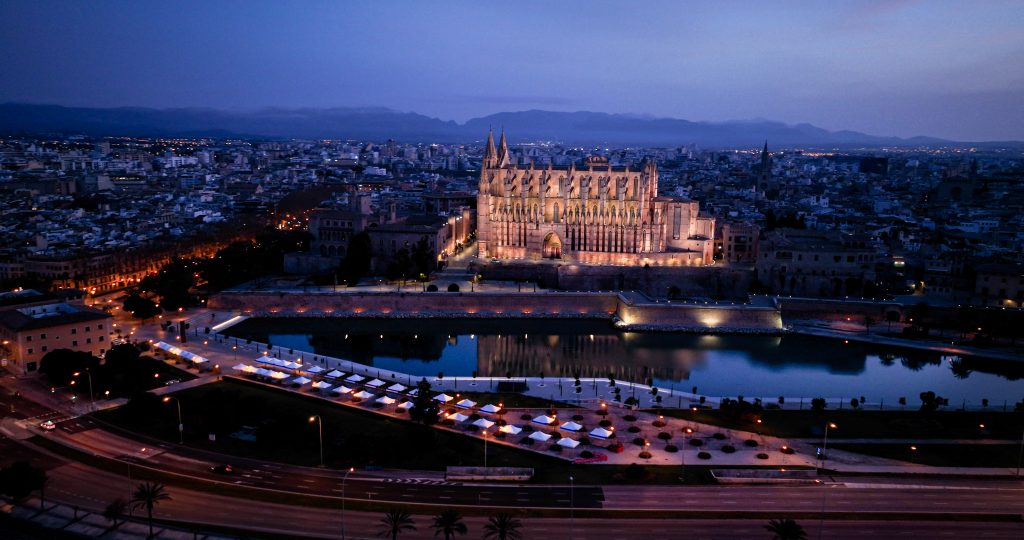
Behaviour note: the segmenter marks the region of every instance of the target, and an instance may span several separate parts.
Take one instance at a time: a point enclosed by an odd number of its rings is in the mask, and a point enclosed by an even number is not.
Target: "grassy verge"
[[[326,465],[333,467],[380,467],[425,470],[442,470],[449,466],[479,466],[483,464],[483,441],[465,436],[334,404],[233,379],[222,381],[174,393],[181,403],[186,445],[219,453],[313,467],[319,463],[319,436],[317,423],[309,423],[310,416],[319,415],[323,422],[324,454]],[[596,465],[574,466],[561,459],[500,444],[487,444],[488,466],[529,467],[535,470],[534,482],[563,484],[572,473],[580,484],[630,483],[704,483],[708,480],[707,467],[648,467],[652,474],[632,479],[625,477],[625,466]],[[150,407],[131,406],[95,413],[99,419],[125,429],[170,442],[177,442],[177,419],[175,407],[157,402]],[[242,440],[231,435],[245,431],[256,440]]]
[[[825,422],[835,423],[838,427],[829,433],[830,439],[858,438],[989,439],[1019,440],[1024,426],[1024,415],[1014,412],[990,411],[940,411],[933,413],[923,413],[916,410],[896,411],[844,410],[813,411],[809,410],[764,410],[759,415],[739,419],[725,415],[718,410],[663,409],[660,414],[728,428],[787,438],[821,436]],[[758,417],[762,420],[761,424],[755,423]]]
[[[846,444],[839,443],[830,447],[862,454],[911,462],[926,465],[944,467],[1017,467],[1020,447],[1014,444],[960,444],[956,445],[942,444]]]

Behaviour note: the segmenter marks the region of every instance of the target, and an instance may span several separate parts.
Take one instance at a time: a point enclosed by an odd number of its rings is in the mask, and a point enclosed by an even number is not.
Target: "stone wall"
[[[486,292],[464,293],[432,292],[386,293],[235,291],[226,291],[210,298],[209,308],[261,316],[390,317],[516,318],[598,318],[613,321],[621,328],[644,330],[716,331],[725,332],[777,332],[782,330],[781,318],[775,308],[744,305],[702,305],[647,302],[638,295],[624,296],[617,293],[577,293],[548,291],[535,293],[494,293]]]

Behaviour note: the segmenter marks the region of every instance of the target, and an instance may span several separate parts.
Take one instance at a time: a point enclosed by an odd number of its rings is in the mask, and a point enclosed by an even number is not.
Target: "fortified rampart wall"
[[[386,293],[235,291],[226,291],[210,298],[209,308],[258,316],[288,316],[432,318],[598,318],[613,321],[619,328],[642,330],[673,330],[703,332],[749,332],[768,333],[782,331],[782,319],[775,308],[732,304],[714,305],[638,301],[616,293],[571,293],[567,292],[505,293],[478,292],[468,293],[428,292]]]

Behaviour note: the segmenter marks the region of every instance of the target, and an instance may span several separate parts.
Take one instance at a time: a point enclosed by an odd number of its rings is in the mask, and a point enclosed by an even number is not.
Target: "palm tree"
[[[467,528],[465,524],[462,520],[462,516],[456,511],[451,509],[446,509],[434,518],[432,526],[435,530],[435,536],[443,533],[445,540],[452,540],[457,533],[463,535],[467,533]]]
[[[132,497],[131,504],[134,509],[144,509],[147,511],[149,524],[149,536],[153,537],[153,508],[158,504],[163,501],[171,499],[170,495],[165,491],[165,486],[161,484],[146,482],[138,485]]]
[[[773,540],[806,540],[807,536],[803,527],[793,520],[788,518],[770,520],[765,529],[773,534]]]
[[[415,530],[414,521],[409,512],[402,510],[393,510],[386,513],[381,522],[383,526],[379,536],[384,537],[390,536],[392,540],[397,540],[399,534],[405,531],[411,531]]]
[[[484,540],[521,540],[523,537],[519,529],[522,527],[522,522],[509,514],[503,513],[488,519],[488,521],[484,526]]]
[[[119,497],[110,502],[106,507],[103,513],[103,516],[112,523],[111,529],[116,529],[119,524],[119,520],[124,514],[127,507],[127,503],[124,499]]]

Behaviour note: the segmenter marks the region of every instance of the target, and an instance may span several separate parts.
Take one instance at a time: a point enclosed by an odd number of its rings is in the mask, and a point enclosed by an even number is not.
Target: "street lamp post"
[[[482,433],[484,444],[484,460],[483,460],[485,470],[487,467],[487,447],[488,433],[485,428]]]
[[[829,429],[836,429],[837,427],[836,423],[826,422],[825,427],[823,445],[820,460],[820,468],[824,470],[824,463],[827,458],[826,454],[827,450],[827,445],[828,435]]]
[[[575,537],[575,531],[574,508],[574,477],[570,475],[569,477],[570,485],[570,528],[571,534],[570,536],[573,540]]]
[[[354,468],[350,467],[343,476],[342,483],[342,521],[341,526],[342,540],[345,540],[346,536],[345,529],[345,508],[346,504],[345,493],[345,489],[346,481],[350,473],[354,472]]]
[[[94,401],[93,387],[90,368],[84,368],[88,379],[89,384],[90,402],[90,409],[95,410]],[[80,375],[80,372],[76,372],[73,374],[75,378]]]
[[[1024,459],[1024,432],[1022,432],[1021,444],[1018,459],[1018,464],[1016,474],[1016,476],[1020,477],[1021,471],[1021,464]]]
[[[314,415],[309,417],[309,422],[311,423],[315,421],[318,425],[319,438],[320,458],[320,466],[323,467],[324,465],[323,450],[322,423],[322,418],[318,415]]]
[[[167,396],[163,398],[163,403],[168,403],[172,400],[174,400],[176,404],[177,408],[178,420],[179,444],[183,444],[183,426],[180,401],[177,397]]]

